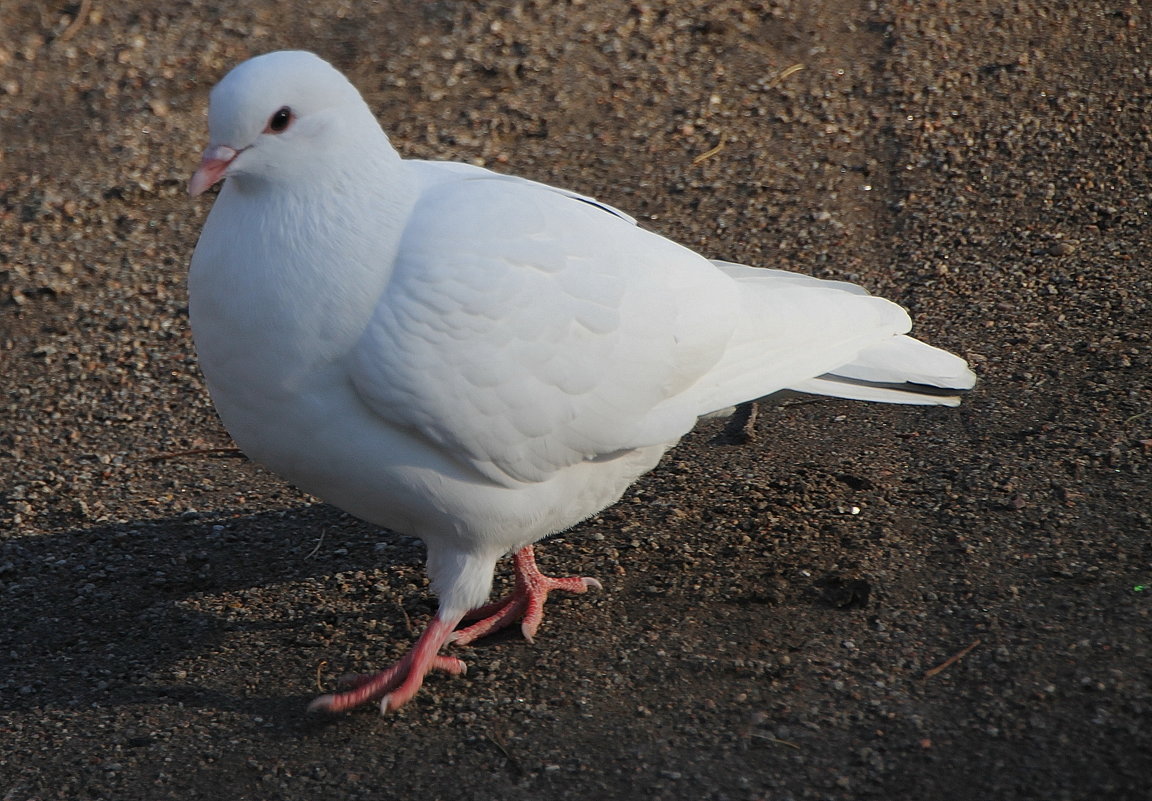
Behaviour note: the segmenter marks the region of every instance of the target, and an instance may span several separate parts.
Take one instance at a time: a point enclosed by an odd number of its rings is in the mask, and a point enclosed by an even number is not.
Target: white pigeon
[[[911,321],[902,308],[850,284],[714,261],[640,227],[624,213],[577,193],[463,164],[401,159],[354,86],[330,64],[308,52],[273,52],[236,66],[210,93],[210,145],[189,184],[192,196],[225,179],[192,257],[189,280],[191,322],[202,369],[220,417],[242,450],[299,487],[369,522],[422,538],[439,611],[410,651],[386,672],[352,678],[346,691],[317,698],[310,708],[339,711],[376,699],[384,712],[410,700],[432,668],[462,674],[465,663],[440,651],[451,642],[466,643],[522,618],[522,633],[532,639],[550,589],[584,592],[595,579],[546,577],[535,568],[533,544],[610,506],[702,417],[784,389],[834,396],[900,403],[956,405],[954,391],[973,387],[975,378],[963,359],[905,336]],[[511,552],[517,580],[511,596],[487,606],[496,561]],[[480,621],[457,631],[466,617]]]

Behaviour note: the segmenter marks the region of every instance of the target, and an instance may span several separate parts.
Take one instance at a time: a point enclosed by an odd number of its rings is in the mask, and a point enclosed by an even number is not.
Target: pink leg
[[[378,673],[352,677],[346,681],[352,688],[340,693],[319,696],[308,706],[309,711],[341,712],[378,698],[382,714],[397,709],[413,697],[420,687],[426,674],[432,670],[442,670],[454,675],[466,673],[466,665],[459,659],[440,655],[439,651],[448,640],[460,619],[443,620],[437,615],[410,650],[392,667]]]
[[[554,578],[541,574],[536,564],[532,546],[527,546],[514,553],[515,587],[512,593],[503,599],[471,611],[466,617],[470,619],[484,618],[475,623],[450,635],[449,640],[458,644],[467,644],[509,625],[518,618],[522,618],[521,629],[525,639],[532,642],[543,616],[543,607],[550,590],[561,590],[579,594],[586,592],[589,587],[603,588],[596,579],[584,577]]]

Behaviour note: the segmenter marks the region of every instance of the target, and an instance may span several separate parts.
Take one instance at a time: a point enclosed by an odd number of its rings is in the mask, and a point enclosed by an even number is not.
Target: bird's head
[[[293,183],[325,168],[329,156],[357,147],[356,137],[367,135],[386,140],[356,88],[336,69],[313,53],[301,51],[278,51],[255,57],[236,66],[216,86],[210,95],[209,116],[210,143],[189,183],[189,194],[197,196],[225,177],[276,183]]]

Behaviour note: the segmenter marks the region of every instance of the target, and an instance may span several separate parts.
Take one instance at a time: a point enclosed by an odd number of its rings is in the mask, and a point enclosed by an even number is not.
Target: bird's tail
[[[957,406],[961,401],[956,392],[970,389],[976,384],[976,377],[960,357],[902,334],[865,350],[853,361],[820,376],[790,385],[790,389],[805,393],[859,400],[905,404]]]
[[[794,325],[803,329],[814,323],[818,329],[801,334],[813,345],[824,342],[825,357],[835,359],[835,352],[843,353],[844,363],[826,362],[825,372],[813,378],[792,379],[783,388],[805,393],[860,400],[907,404],[956,406],[961,401],[956,392],[973,388],[977,379],[963,358],[905,335],[910,322],[899,307],[869,296],[865,289],[849,283],[823,280],[784,271],[755,268],[724,262],[714,262],[717,267],[745,286],[747,294],[761,296],[755,301],[762,310],[769,299],[780,299],[799,291],[800,306],[808,306],[804,301],[811,297],[812,304]],[[738,330],[737,339],[745,338],[762,354],[772,349],[757,341],[757,314],[747,317],[749,331],[742,336]],[[852,318],[846,328],[861,334],[854,349],[851,344],[854,337],[836,329],[844,327],[846,317]],[[834,346],[847,344],[849,351]],[[757,361],[746,355],[742,361]],[[755,375],[754,369],[743,375]]]

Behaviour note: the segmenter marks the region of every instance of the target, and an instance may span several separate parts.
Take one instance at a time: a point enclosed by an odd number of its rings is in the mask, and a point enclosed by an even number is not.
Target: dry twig
[[[767,86],[770,88],[779,84],[784,80],[799,71],[805,69],[805,65],[797,63],[782,70],[768,82]]]
[[[323,542],[326,535],[326,529],[322,528],[320,534],[320,536],[315,546],[304,558],[305,560],[312,558],[319,550]]]
[[[76,34],[86,21],[91,7],[91,0],[81,0],[78,10],[75,17],[64,31],[57,37],[56,41],[61,42],[67,42]]]
[[[722,151],[726,147],[725,142],[721,141],[719,144],[707,151],[698,155],[693,159],[692,164],[693,166],[698,165],[704,161]]]
[[[403,605],[399,601],[395,604],[400,611],[404,619],[406,628],[410,636],[415,636],[416,634],[414,627],[413,627],[411,619]]]
[[[924,672],[923,678],[930,678],[940,673],[961,659],[983,642],[979,639],[977,639],[959,652],[950,657],[938,665]]]
[[[511,768],[518,774],[523,774],[524,771],[518,760],[513,755],[501,737],[494,732],[490,731],[486,733],[487,740],[494,744],[508,761]]]
[[[233,447],[209,447],[163,453],[147,457],[141,461],[150,462],[156,462],[184,456],[209,454],[216,453],[243,456],[239,448]]]

